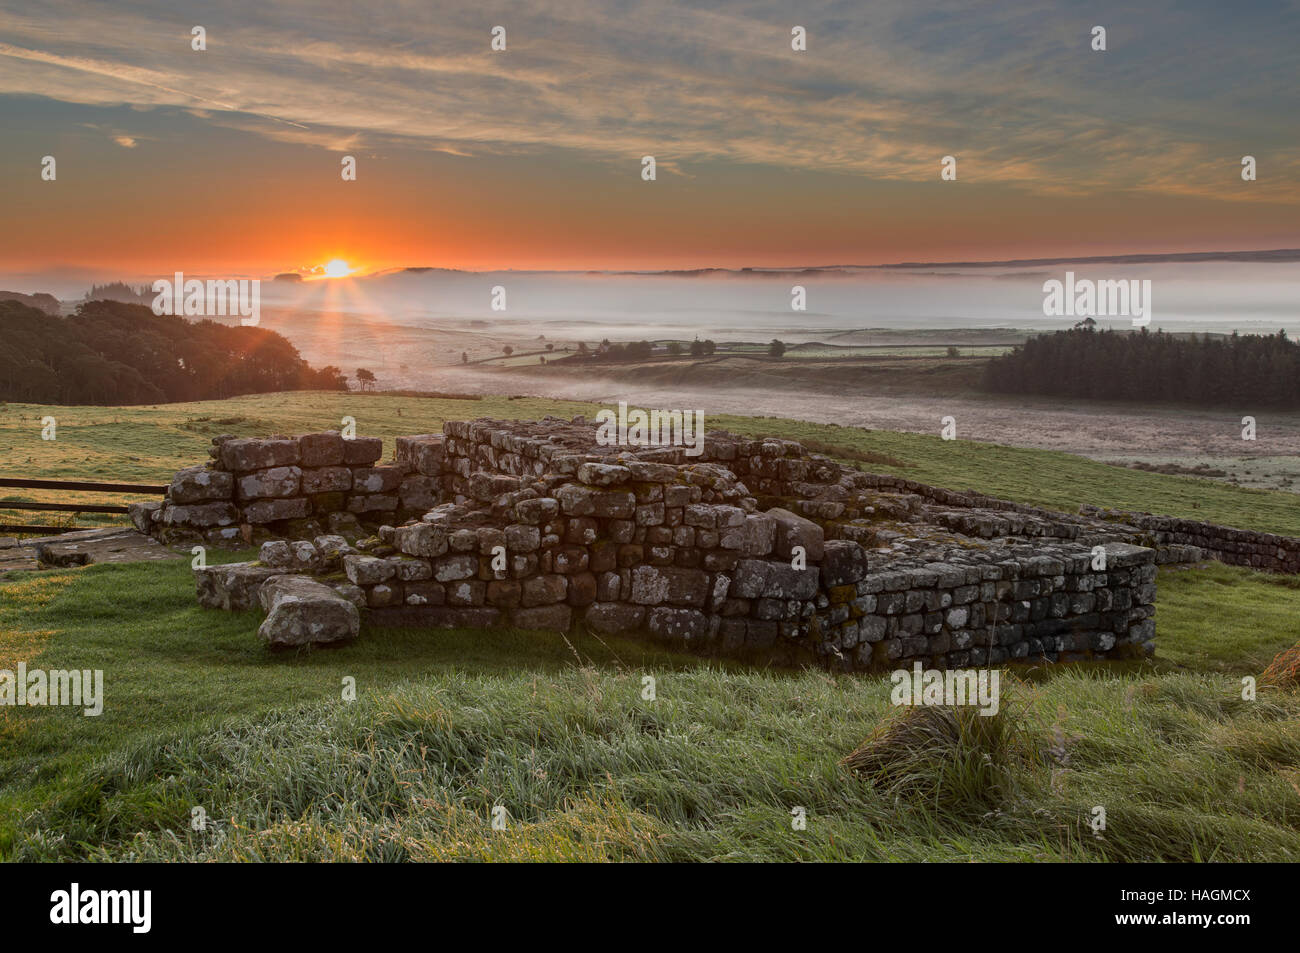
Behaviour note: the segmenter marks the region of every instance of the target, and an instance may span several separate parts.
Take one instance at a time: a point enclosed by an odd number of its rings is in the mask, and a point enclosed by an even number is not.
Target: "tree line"
[[[1033,337],[1007,354],[991,360],[985,368],[983,384],[988,391],[1111,400],[1135,400],[1205,405],[1300,407],[1300,345],[1289,340],[1284,330],[1272,335],[1176,335],[1142,329],[1136,332],[1098,331],[1085,322],[1073,329]]]
[[[219,399],[246,394],[298,390],[346,390],[348,381],[335,366],[313,369],[284,336],[263,328],[224,324],[206,320],[191,322],[179,316],[155,315],[149,307],[100,299],[81,304],[74,315],[59,318],[13,301],[0,301],[0,399],[36,403],[117,405]]]

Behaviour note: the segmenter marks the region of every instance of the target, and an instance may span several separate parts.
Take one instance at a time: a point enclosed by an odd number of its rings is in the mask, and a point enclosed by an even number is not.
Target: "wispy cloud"
[[[822,2],[794,9],[778,2],[682,4],[549,0],[528,4],[445,4],[399,0],[331,8],[301,0],[276,2],[100,4],[86,0],[51,0],[39,6],[0,0],[0,94],[33,94],[89,106],[168,107],[281,141],[335,150],[403,144],[463,155],[555,150],[624,163],[654,153],[663,169],[689,175],[691,163],[705,161],[840,173],[880,180],[933,180],[942,155],[957,155],[961,181],[995,183],[1045,194],[1083,194],[1100,189],[1300,202],[1300,184],[1255,191],[1235,187],[1232,169],[1244,153],[1267,153],[1260,166],[1276,173],[1300,169],[1300,144],[1294,124],[1278,125],[1300,110],[1296,88],[1300,15],[1295,6],[1273,6],[1259,23],[1235,9],[1165,0],[1145,5],[1100,5],[1078,12],[1057,3]],[[1110,49],[1094,54],[1087,44],[1092,23],[1108,23]],[[507,27],[508,51],[489,50],[490,28]],[[790,50],[790,28],[807,27],[808,52]],[[190,50],[190,26],[207,28],[207,51]]]

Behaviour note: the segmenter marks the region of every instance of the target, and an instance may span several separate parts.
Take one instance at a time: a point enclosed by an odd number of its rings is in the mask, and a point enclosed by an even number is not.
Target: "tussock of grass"
[[[841,762],[847,769],[869,780],[889,796],[932,804],[939,809],[957,812],[981,811],[991,804],[1015,796],[1015,768],[1032,754],[1010,709],[1005,703],[995,714],[983,715],[973,707],[937,706],[906,707],[877,726],[870,736]]]
[[[1295,686],[1300,685],[1300,642],[1298,644],[1278,654],[1262,674],[1260,680],[1264,683],[1281,686]]]

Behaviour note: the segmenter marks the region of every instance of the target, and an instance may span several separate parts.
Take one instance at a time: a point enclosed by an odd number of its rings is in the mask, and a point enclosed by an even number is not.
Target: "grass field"
[[[1295,688],[1262,687],[1256,700],[1242,700],[1242,681],[1300,639],[1300,584],[1225,566],[1161,571],[1158,583],[1155,661],[1013,670],[1003,685],[1001,713],[987,725],[958,720],[910,733],[880,733],[899,718],[886,677],[756,669],[666,653],[640,644],[506,631],[430,631],[366,627],[356,644],[326,651],[271,655],[254,636],[259,614],[206,611],[197,606],[187,560],[15,574],[0,581],[0,668],[103,669],[105,710],[98,718],[59,708],[0,708],[0,858],[11,860],[462,859],[1300,861],[1300,697]],[[202,457],[212,434],[298,432],[357,419],[358,431],[386,437],[436,429],[446,417],[591,413],[591,406],[499,398],[465,401],[315,393],[154,408],[6,408],[0,439],[6,474],[157,480]],[[1067,455],[781,421],[729,418],[710,425],[797,438],[896,460],[878,469],[1062,507],[1085,501],[1195,514],[1229,523],[1300,530],[1278,495],[1097,464]],[[868,736],[881,771],[864,777],[839,764]],[[39,441],[39,417],[59,417],[58,441]],[[1088,826],[1098,805],[1107,811],[1104,833]],[[791,810],[803,807],[808,829],[792,830]],[[504,832],[490,828],[497,807],[508,817]],[[346,678],[355,679],[356,701],[342,700]],[[655,700],[642,697],[646,675],[655,678]],[[207,814],[206,830],[192,829],[195,808]]]
[[[903,753],[913,762],[903,779],[860,779],[837,764],[892,714],[887,678],[744,669],[659,653],[638,646],[510,632],[428,632],[369,628],[352,647],[294,655],[268,655],[252,635],[258,617],[199,609],[186,563],[154,563],[26,575],[0,583],[0,667],[101,668],[105,674],[105,713],[89,718],[65,709],[6,709],[0,725],[0,855],[8,859],[431,859],[1300,860],[1300,699],[1294,690],[1264,689],[1254,702],[1241,701],[1239,677],[1300,637],[1300,591],[1233,568],[1161,574],[1160,662],[1022,671],[1004,691],[998,744],[969,739]],[[1097,804],[1107,810],[1107,831],[1099,838],[1087,827]],[[500,805],[509,813],[507,831],[490,830],[490,811]],[[1260,625],[1241,623],[1266,603],[1276,614]],[[790,811],[806,808],[807,831],[791,830]],[[194,807],[213,820],[203,833],[190,828]],[[357,701],[341,700],[344,677],[355,678]],[[1186,598],[1208,584],[1215,598],[1193,605]],[[641,697],[645,675],[656,678],[656,701]]]

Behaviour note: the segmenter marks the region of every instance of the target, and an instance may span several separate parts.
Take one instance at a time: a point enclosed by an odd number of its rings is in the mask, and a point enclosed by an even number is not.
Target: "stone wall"
[[[369,437],[345,438],[333,431],[291,437],[241,438],[225,435],[213,439],[211,464],[183,469],[172,478],[163,501],[131,505],[131,517],[138,529],[166,539],[186,540],[198,537],[213,543],[271,535],[309,535],[324,529],[357,531],[365,520],[374,525],[422,514],[437,501],[440,483],[399,464],[381,465],[382,439]]]
[[[1137,529],[1149,540],[1149,544],[1161,547],[1180,546],[1196,547],[1215,560],[1272,572],[1293,574],[1300,573],[1300,538],[1228,527],[1210,523],[1144,513],[1085,506],[1083,512],[1106,521],[1122,524]]]
[[[1105,521],[1016,507],[970,507],[971,497],[861,473],[784,440],[754,440],[713,432],[698,458],[679,448],[599,447],[591,424],[577,420],[447,422],[442,433],[398,438],[393,464],[324,463],[302,450],[323,435],[267,441],[220,441],[214,472],[249,481],[218,502],[247,513],[259,500],[307,500],[313,515],[375,495],[356,487],[376,470],[392,473],[376,492],[397,497],[389,513],[402,514],[404,482],[415,480],[431,505],[415,519],[394,519],[364,541],[333,534],[263,544],[260,562],[199,571],[199,598],[206,606],[251,608],[269,579],[291,575],[311,575],[378,623],[564,630],[581,625],[599,634],[644,635],[687,650],[787,664],[813,662],[848,669],[891,667],[918,660],[937,667],[1126,656],[1154,651],[1155,551],[1126,542],[1126,532]],[[306,473],[327,468],[347,469],[352,487],[321,503],[300,489]],[[176,486],[206,485],[198,472],[182,471],[163,511],[191,505]],[[249,492],[283,485],[284,496],[262,497]],[[282,445],[283,458],[258,444]]]

